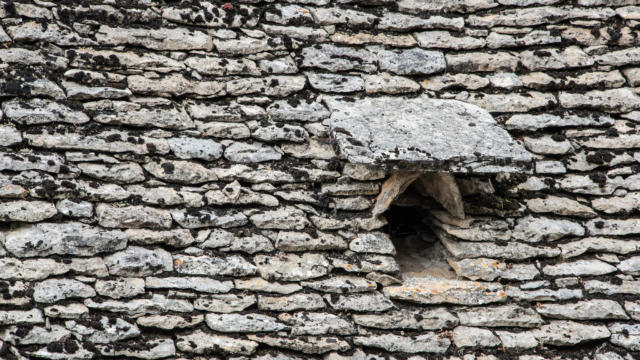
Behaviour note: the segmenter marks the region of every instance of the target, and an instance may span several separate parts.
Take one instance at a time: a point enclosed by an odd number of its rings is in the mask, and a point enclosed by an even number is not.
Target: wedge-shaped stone
[[[536,247],[516,242],[510,242],[505,245],[501,245],[491,242],[463,242],[445,238],[442,241],[445,246],[455,257],[460,258],[493,257],[504,259],[520,260],[537,257],[554,257],[560,255],[560,250],[552,247]]]
[[[312,254],[308,253],[301,256],[293,254],[288,254],[281,256],[277,256],[258,255],[254,257],[254,261],[261,276],[266,279],[282,280],[287,281],[298,281],[320,277],[328,274],[332,267],[328,260],[322,254]]]
[[[543,324],[543,320],[535,310],[514,305],[503,305],[505,306],[469,308],[456,312],[461,325],[487,327],[524,327],[528,328],[537,327]]]
[[[228,10],[224,7],[218,5],[207,1],[198,1],[197,10],[187,7],[166,7],[162,9],[162,17],[170,21],[190,25],[213,27],[254,27],[258,22],[260,16],[258,11],[253,7],[239,4]]]
[[[442,308],[435,308],[423,311],[417,311],[404,309],[398,310],[393,310],[389,312],[381,314],[354,314],[353,319],[355,323],[362,326],[383,329],[409,329],[436,330],[453,327],[458,324],[458,320],[454,315]]]
[[[385,295],[393,299],[404,300],[424,304],[438,304],[445,303],[467,305],[478,305],[506,301],[507,296],[502,285],[498,283],[489,283],[455,280],[437,280],[429,278],[412,278],[404,281],[402,285],[396,286],[388,286],[384,288]]]
[[[577,260],[577,261],[545,266],[542,270],[543,273],[550,276],[591,276],[608,274],[617,271],[616,267],[599,260]]]
[[[172,259],[170,253],[160,248],[156,248],[152,250],[136,246],[129,246],[124,250],[105,257],[104,259],[111,275],[118,276],[144,276],[156,274],[173,270]]]
[[[95,209],[97,220],[101,226],[109,228],[137,228],[166,229],[170,228],[172,224],[172,220],[171,213],[167,210],[141,206],[116,207],[108,204],[97,204]]]
[[[538,329],[531,331],[541,344],[545,344],[557,346],[573,346],[584,342],[609,338],[611,333],[606,326],[600,325],[591,325],[569,321],[552,321],[547,325],[543,325]]]
[[[562,288],[558,290],[542,289],[526,291],[527,290],[522,290],[516,287],[508,286],[506,289],[507,296],[517,301],[537,302],[538,301],[564,301],[574,299],[580,299],[584,297],[581,289],[570,289]]]
[[[25,101],[16,99],[3,102],[2,109],[6,117],[10,120],[17,123],[25,125],[32,125],[58,122],[74,124],[81,124],[86,123],[90,120],[88,116],[80,111],[74,110],[64,105],[49,100],[41,99],[33,99]]]
[[[640,256],[634,256],[620,262],[617,266],[618,269],[622,272],[626,274],[635,275],[639,275],[640,273]]]
[[[441,337],[432,332],[427,332],[420,335],[411,337],[403,336],[392,334],[361,336],[355,337],[353,340],[356,345],[379,348],[389,352],[418,353],[445,353],[449,347],[451,342],[448,338]]]
[[[259,295],[257,304],[260,310],[286,312],[297,310],[316,310],[326,307],[323,298],[317,294],[294,294],[289,296],[279,297],[265,296]]]
[[[622,306],[617,302],[612,300],[596,299],[592,300],[587,300],[575,303],[559,304],[541,304],[536,307],[536,311],[540,314],[546,317],[559,319],[582,320],[629,319]]]
[[[218,313],[231,313],[240,312],[253,305],[256,303],[256,299],[254,295],[240,295],[224,294],[222,295],[199,296],[194,302],[194,307],[195,309]]]
[[[0,204],[0,222],[38,222],[55,216],[58,212],[54,205],[48,202],[42,201],[33,201],[17,200],[15,201],[7,201]]]
[[[169,152],[169,147],[166,139],[155,138],[144,136],[132,135],[126,132],[114,130],[107,130],[95,135],[81,135],[79,127],[72,132],[48,134],[49,133],[26,133],[22,136],[30,146],[56,149],[79,150],[85,150],[111,152],[117,153],[130,152],[137,154],[165,154]]]
[[[212,330],[220,332],[269,332],[282,330],[288,327],[284,324],[280,323],[276,318],[260,314],[255,313],[253,314],[207,314],[205,320],[207,324]]]
[[[198,256],[178,255],[174,255],[173,260],[175,271],[182,274],[195,275],[220,276],[244,276],[256,274],[256,266],[245,260],[243,257],[235,255],[222,257]]]
[[[247,336],[250,339],[264,344],[273,347],[283,348],[308,354],[322,354],[331,351],[339,351],[343,352],[349,350],[351,347],[347,341],[334,337],[317,337],[313,336],[290,338],[286,338],[275,336],[265,336],[252,334]]]
[[[111,252],[123,249],[127,242],[125,234],[117,230],[106,230],[75,222],[69,223],[41,223],[22,226],[6,233],[4,245],[7,250],[18,257],[27,257],[57,255],[70,255],[89,256],[104,252]]]
[[[142,127],[155,127],[179,130],[187,129],[195,127],[194,123],[184,110],[173,108],[162,108],[150,109],[142,108],[142,109],[130,111],[123,111],[112,113],[101,113],[93,117],[93,120],[102,123],[112,125],[128,125]]]
[[[393,303],[385,296],[378,292],[366,292],[368,293],[343,295],[335,295],[331,294],[325,295],[325,300],[329,303],[332,308],[345,311],[368,312],[379,312],[388,310],[394,307]]]
[[[213,352],[220,352],[224,354],[250,355],[255,352],[258,346],[257,342],[239,339],[231,337],[218,335],[214,335],[198,330],[192,333],[177,336],[176,346],[178,350],[189,353],[203,354]]]
[[[569,236],[583,236],[586,230],[578,223],[567,220],[561,220],[542,217],[536,217],[528,216],[518,219],[517,223],[513,230],[513,238],[521,241],[533,243],[545,241],[548,242],[557,240]]]
[[[404,163],[425,169],[464,172],[520,171],[520,168],[532,161],[529,153],[512,139],[505,130],[499,127],[490,115],[478,107],[453,100],[440,100],[421,97],[410,99],[402,99],[387,97],[358,100],[354,102],[341,101],[334,98],[324,100],[332,111],[331,120],[331,136],[336,141],[340,150],[352,163],[377,164]],[[386,137],[370,137],[371,133],[385,133]],[[439,134],[437,141],[431,136],[435,131]],[[413,111],[407,112],[408,107]]]
[[[101,25],[94,37],[98,42],[105,45],[127,45],[142,46],[150,49],[159,50],[193,50],[198,49],[211,50],[213,46],[211,37],[205,33],[200,31],[191,31],[185,28],[166,29],[124,28],[113,28],[106,25]]]
[[[43,303],[54,303],[58,301],[70,298],[86,298],[95,296],[96,294],[95,290],[90,286],[78,281],[70,279],[51,279],[40,282],[34,286],[34,290],[33,297],[36,302]]]

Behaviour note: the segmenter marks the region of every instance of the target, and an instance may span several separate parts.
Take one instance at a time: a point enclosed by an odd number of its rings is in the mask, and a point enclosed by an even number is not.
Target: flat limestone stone
[[[489,113],[476,106],[453,100],[432,99],[425,96],[414,98],[401,98],[387,97],[369,98],[353,101],[343,100],[337,97],[326,98],[325,102],[332,113],[330,129],[331,135],[340,150],[351,163],[372,164],[389,167],[393,165],[428,171],[435,171],[439,170],[462,173],[522,172],[531,161],[531,156],[523,147],[515,142],[504,129],[499,126]]]

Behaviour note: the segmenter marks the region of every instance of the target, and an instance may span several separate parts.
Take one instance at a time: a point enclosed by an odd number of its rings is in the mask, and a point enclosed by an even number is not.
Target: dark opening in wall
[[[384,214],[388,223],[383,229],[390,237],[396,249],[396,259],[400,266],[400,278],[405,279],[419,277],[429,277],[449,279],[456,279],[456,274],[447,262],[447,251],[437,237],[431,230],[429,224],[429,208],[437,206],[433,200],[422,196],[409,189],[397,199]]]

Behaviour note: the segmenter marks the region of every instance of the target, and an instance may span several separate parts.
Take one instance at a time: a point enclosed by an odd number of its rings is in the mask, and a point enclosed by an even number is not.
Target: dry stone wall
[[[185,1],[121,0],[87,1],[0,1],[0,200],[0,357],[6,359],[176,358],[337,359],[634,359],[640,350],[640,251],[639,98],[640,71],[639,0],[413,0]],[[322,98],[340,96],[349,99],[383,96],[410,98],[420,95],[467,102],[484,108],[535,156],[531,174],[458,175],[468,218],[460,220],[433,209],[431,223],[458,279],[418,278],[399,283],[395,247],[384,233],[385,217],[371,217],[372,204],[387,174],[378,168],[351,164],[334,150],[328,133],[330,112]]]

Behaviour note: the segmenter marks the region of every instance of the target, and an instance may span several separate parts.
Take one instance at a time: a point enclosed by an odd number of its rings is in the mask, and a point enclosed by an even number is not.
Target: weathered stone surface
[[[373,94],[378,93],[395,94],[410,93],[418,91],[420,89],[420,85],[416,82],[408,78],[399,76],[393,76],[387,73],[383,73],[379,75],[367,75],[363,76],[364,80],[364,88],[367,94]]]
[[[302,50],[301,55],[303,58],[302,63],[302,67],[315,67],[334,72],[336,71],[357,70],[368,72],[373,72],[376,68],[376,55],[364,49],[356,49],[345,47],[340,47],[328,44],[324,44],[319,46],[307,47]]]
[[[88,116],[82,112],[74,110],[64,105],[49,100],[39,99],[32,99],[27,101],[13,100],[3,102],[2,109],[6,117],[10,120],[17,123],[25,125],[32,125],[59,122],[74,124],[81,124],[86,123],[90,120]]]
[[[490,256],[503,259],[521,260],[536,257],[554,257],[560,255],[560,250],[555,248],[549,247],[532,246],[525,244],[515,242],[511,242],[505,245],[501,245],[491,242],[463,242],[445,238],[441,240],[445,246],[455,257],[460,258],[471,257],[469,258],[482,257],[488,257]]]
[[[550,321],[550,323],[539,328],[533,331],[534,335],[540,343],[558,346],[572,346],[583,342],[606,338],[612,335],[606,326],[598,325],[590,325],[569,321]]]
[[[522,307],[514,305],[502,305],[504,306],[491,307],[471,308],[456,312],[461,325],[472,326],[497,327],[535,327],[540,326],[543,322],[542,318],[532,309]]]
[[[508,264],[504,262],[493,259],[483,258],[476,259],[464,259],[459,261],[449,260],[449,264],[459,276],[467,278],[471,280],[477,280],[492,281],[498,278],[520,280],[531,280],[540,274],[538,270],[533,264]]]
[[[617,271],[615,267],[602,261],[596,260],[579,260],[572,262],[561,263],[554,265],[547,265],[541,270],[544,274],[552,276],[571,276],[600,275],[606,274]]]
[[[354,334],[356,331],[354,326],[351,322],[333,314],[313,312],[299,312],[292,314],[283,314],[279,316],[280,320],[292,326],[291,331],[291,335],[324,335],[328,334],[345,335]]]
[[[334,276],[334,277],[324,280],[307,281],[301,282],[301,285],[319,291],[334,293],[343,293],[362,292],[375,290],[377,286],[375,282],[354,276]]]
[[[124,233],[117,230],[111,230],[107,231],[80,223],[73,222],[69,223],[43,223],[21,226],[5,234],[5,246],[8,251],[19,257],[49,256],[54,254],[61,255],[69,255],[90,256],[99,253],[116,251],[125,248],[127,240]]]
[[[289,294],[293,293],[302,289],[300,285],[294,283],[282,284],[275,282],[270,282],[258,277],[244,280],[238,279],[234,280],[235,285],[236,289],[275,293],[282,294]]]
[[[354,343],[358,345],[378,348],[392,352],[419,353],[444,353],[449,347],[451,342],[446,338],[442,338],[432,332],[428,332],[414,337],[405,337],[393,334],[362,336],[354,337]]]
[[[110,114],[100,114],[92,118],[98,122],[111,125],[128,125],[140,127],[155,127],[181,130],[195,127],[194,123],[189,117],[185,111],[173,108],[162,108],[154,110],[144,109],[129,111],[120,111]]]
[[[233,287],[233,283],[230,281],[220,281],[203,277],[167,277],[163,278],[157,277],[147,277],[145,280],[145,287],[151,289],[180,289],[191,290],[208,293],[224,293],[230,291]]]
[[[86,298],[95,296],[97,294],[92,287],[81,282],[69,279],[49,279],[36,284],[33,295],[35,302],[46,303],[52,303],[69,298]]]
[[[528,112],[532,110],[546,107],[556,103],[556,97],[551,94],[532,91],[521,94],[516,93],[493,95],[495,94],[473,93],[464,101],[478,106],[490,112]]]
[[[159,339],[153,339],[146,342],[145,347],[141,350],[134,342],[130,345],[126,343],[122,344],[116,348],[111,345],[101,345],[97,346],[102,355],[107,356],[115,356],[132,357],[144,359],[160,359],[175,356],[176,350],[173,340],[169,338],[161,338]]]
[[[124,250],[105,257],[105,261],[111,275],[124,276],[145,276],[173,270],[173,266],[170,253],[160,248],[156,248],[152,250],[136,246],[129,246]]]
[[[634,218],[620,220],[614,219],[599,220],[597,218],[586,223],[587,228],[592,235],[626,235],[638,233],[640,232],[640,219]]]
[[[406,162],[432,170],[492,172],[499,169],[508,171],[520,164],[530,162],[530,156],[523,148],[512,140],[505,131],[497,127],[490,115],[476,107],[454,101],[436,100],[423,97],[405,100],[400,103],[392,98],[383,97],[375,99],[375,106],[370,98],[351,103],[333,99],[325,100],[332,111],[331,132],[341,151],[353,163],[376,164],[392,162]],[[431,137],[425,131],[429,133],[436,131],[441,134],[437,141],[425,144],[424,140]],[[383,138],[371,138],[369,134],[381,132],[388,134]],[[500,166],[495,163],[507,159],[514,165],[508,166]],[[464,119],[459,116],[459,112],[469,114],[473,118]],[[463,147],[459,147],[462,134],[467,138]],[[404,144],[401,151],[396,152],[397,144]],[[412,107],[412,113],[404,112],[407,106]],[[417,109],[422,109],[419,117],[414,113]],[[393,128],[388,127],[390,123],[394,123]]]
[[[327,274],[332,268],[331,264],[323,255],[317,254],[312,254],[308,253],[301,256],[293,254],[288,254],[278,257],[263,255],[257,255],[253,258],[258,271],[263,278],[268,279],[291,281],[297,281],[320,277]]]
[[[176,247],[184,247],[190,245],[196,241],[191,234],[189,230],[183,229],[178,229],[161,231],[157,231],[145,229],[128,229],[124,231],[127,238],[131,242],[142,245],[166,245]]]
[[[279,347],[296,351],[308,354],[320,354],[332,351],[346,351],[352,347],[345,341],[335,337],[298,337],[289,339],[272,336],[265,336],[250,334],[248,338],[267,345],[275,347]]]
[[[316,237],[314,237],[310,234],[302,232],[280,231],[277,236],[275,246],[277,249],[294,252],[303,251],[342,249],[347,249],[347,242],[341,237],[330,233],[318,232]]]
[[[78,168],[85,174],[94,178],[107,181],[121,183],[130,183],[143,181],[145,177],[142,167],[136,163],[132,162],[122,162],[124,163],[112,164],[84,163],[78,164]]]
[[[344,295],[337,295],[329,294],[325,296],[325,300],[329,303],[332,308],[345,311],[370,312],[379,312],[388,310],[394,307],[393,303],[379,292],[366,292],[368,293]]]
[[[172,74],[162,78],[149,78],[137,75],[132,75],[127,78],[127,82],[129,87],[133,93],[138,94],[171,95],[178,96],[190,94],[190,95],[211,97],[214,96],[224,96],[226,93],[225,84],[217,81],[195,81],[188,79],[181,75],[177,74]]]
[[[281,154],[279,153],[271,147],[258,143],[253,144],[245,143],[235,142],[225,149],[224,156],[230,161],[242,163],[253,163],[269,161],[280,160]]]
[[[105,25],[101,25],[96,34],[96,39],[100,44],[117,45],[121,45],[126,44],[140,46],[157,50],[191,50],[198,49],[211,50],[213,45],[211,38],[201,31],[190,31],[184,28],[166,29],[159,29],[155,30],[149,29],[139,29],[131,28],[127,29],[121,28],[113,28]]]
[[[191,211],[185,210],[175,210],[170,212],[173,220],[181,226],[188,229],[193,229],[205,227],[216,227],[227,228],[241,226],[248,222],[248,220],[244,214],[237,212],[211,211],[203,210],[195,210]]]
[[[111,228],[150,228],[155,229],[170,228],[172,223],[172,219],[170,211],[140,206],[120,207],[116,207],[106,204],[98,204],[95,210],[98,221],[101,226]]]
[[[561,319],[580,320],[615,319],[629,319],[622,307],[618,302],[612,300],[594,299],[575,303],[563,304],[542,304],[536,307],[537,312],[546,317]]]
[[[238,339],[232,337],[208,334],[200,330],[198,330],[192,333],[178,336],[177,339],[176,346],[178,350],[190,353],[203,354],[214,350],[227,354],[249,355],[254,353],[259,344],[253,341]]]
[[[581,236],[585,234],[585,229],[578,223],[567,220],[560,220],[543,217],[535,217],[529,216],[518,219],[517,223],[513,231],[513,238],[523,241],[534,243],[544,241],[554,241],[569,236]]]
[[[443,303],[475,305],[506,301],[507,296],[502,286],[497,283],[484,283],[456,280],[440,280],[413,278],[404,281],[402,285],[398,286],[389,286],[384,288],[384,294],[390,298],[409,301],[424,304],[439,304]]]
[[[204,317],[207,324],[212,330],[220,332],[267,332],[278,331],[286,328],[286,325],[280,323],[276,318],[256,313],[254,314],[208,314]]]
[[[417,48],[403,50],[397,52],[386,50],[378,51],[378,60],[381,71],[382,70],[401,75],[429,74],[439,72],[444,70],[446,66],[444,55],[438,51],[429,51]]]
[[[436,308],[425,311],[395,310],[381,314],[354,314],[353,319],[356,324],[363,326],[382,329],[413,329],[434,330],[451,327],[458,324],[458,319],[453,315],[442,308]]]
[[[529,210],[538,213],[551,213],[559,215],[591,218],[596,216],[595,211],[589,207],[569,198],[568,198],[549,195],[544,198],[539,198],[528,200],[526,203]],[[594,208],[600,210],[595,204]]]
[[[310,84],[313,88],[325,92],[349,93],[364,90],[364,81],[361,77],[355,76],[348,76],[336,74],[316,73],[306,73]]]
[[[259,295],[257,302],[258,307],[260,310],[275,311],[283,311],[285,312],[297,310],[316,310],[326,307],[322,297],[317,294],[295,294],[289,296],[279,297],[265,296]]]
[[[567,108],[587,108],[603,110],[608,112],[617,113],[632,111],[640,107],[640,97],[627,88],[599,91],[601,90],[593,90],[582,94],[561,92],[558,98],[561,104]]]
[[[20,310],[16,310],[0,311],[0,324],[5,325],[36,324],[40,323],[44,323],[44,319],[42,313],[39,309],[32,309],[24,311]]]
[[[98,294],[116,299],[124,298],[128,298],[143,294],[145,293],[145,280],[138,278],[119,278],[115,280],[98,280],[95,284],[95,289]]]
[[[184,300],[172,299],[168,299],[164,296],[155,294],[149,299],[132,299],[125,301],[109,300],[98,302],[88,299],[83,302],[88,308],[93,309],[118,313],[122,313],[132,317],[139,317],[148,314],[156,314],[165,313],[169,311],[185,313],[186,312],[192,312],[194,309],[191,303]]]
[[[236,255],[221,257],[199,256],[173,255],[173,261],[176,272],[191,275],[204,275],[215,276],[219,275],[223,276],[225,275],[242,276],[251,275],[256,273],[256,267],[242,257]]]
[[[186,328],[192,327],[198,325],[204,321],[204,315],[199,315],[191,316],[191,319],[188,320],[183,317],[175,315],[151,315],[138,318],[136,322],[139,326],[146,327],[152,327],[161,329],[166,330],[170,330]]]
[[[256,299],[254,295],[248,296],[225,294],[223,295],[214,295],[203,297],[198,297],[194,302],[194,308],[210,312],[221,313],[229,313],[240,312],[253,305],[256,304]]]
[[[608,327],[612,334],[610,342],[616,345],[625,348],[632,351],[638,351],[640,348],[640,327],[636,324],[631,325],[619,323],[616,323]]]
[[[198,3],[199,7],[196,12],[189,8],[173,7],[166,7],[162,9],[162,17],[170,21],[192,25],[199,25],[209,27],[239,27],[243,25],[254,27],[257,24],[258,18],[254,7],[242,5],[238,5],[237,8],[230,11],[223,7],[219,7],[210,2],[203,1]]]
[[[458,348],[471,347],[488,348],[500,345],[500,341],[490,330],[463,326],[458,326],[453,331],[453,341]]]
[[[58,212],[54,205],[50,203],[42,201],[32,201],[19,200],[15,201],[9,201],[0,204],[0,221],[7,222],[13,221],[20,222],[38,222],[55,216]]]
[[[258,228],[267,229],[300,230],[304,228],[308,223],[308,221],[303,211],[292,207],[285,207],[275,210],[264,211],[253,215],[248,219]]]

